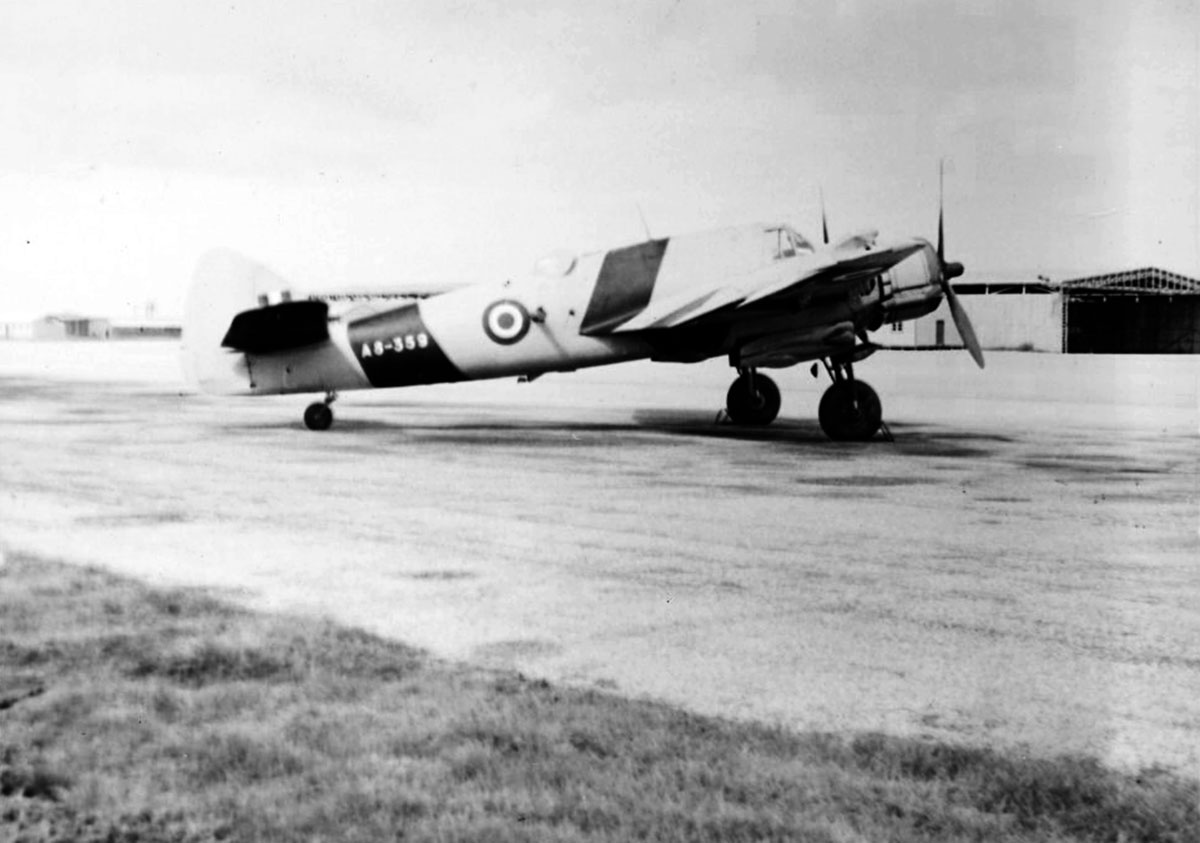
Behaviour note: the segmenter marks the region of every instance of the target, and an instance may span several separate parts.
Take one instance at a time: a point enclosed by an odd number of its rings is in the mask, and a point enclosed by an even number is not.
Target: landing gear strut
[[[764,375],[759,374],[752,368],[738,368],[739,376],[732,384],[727,394],[726,413],[735,424],[749,426],[764,426],[769,424],[777,417],[781,403],[780,391],[772,379]]]
[[[333,421],[333,412],[330,406],[337,397],[336,392],[330,391],[323,402],[317,402],[308,406],[304,413],[304,422],[307,428],[314,431],[323,431],[329,429]]]
[[[868,441],[877,433],[882,424],[882,407],[877,393],[865,382],[855,379],[851,362],[822,361],[833,382],[823,395],[819,404],[818,417],[822,430],[834,441]]]

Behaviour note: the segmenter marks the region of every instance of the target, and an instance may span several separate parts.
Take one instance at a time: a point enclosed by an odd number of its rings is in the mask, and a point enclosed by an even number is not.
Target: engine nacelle
[[[880,275],[879,280],[881,294],[879,315],[872,331],[884,324],[914,319],[932,313],[941,303],[943,294],[939,279],[940,268],[937,256],[932,247],[927,244],[922,250],[902,261]]]

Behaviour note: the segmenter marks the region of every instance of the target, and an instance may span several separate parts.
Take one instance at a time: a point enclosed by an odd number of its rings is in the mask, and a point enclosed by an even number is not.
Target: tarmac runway
[[[814,420],[822,383],[801,367],[777,373],[785,399],[781,420],[766,430],[743,431],[713,422],[732,376],[722,361],[695,366],[633,364],[545,378],[343,395],[333,431],[311,434],[299,421],[308,398],[220,399],[187,393],[171,343],[0,343],[0,548],[98,564],[157,583],[214,585],[252,607],[323,614],[460,659],[675,702],[702,712],[824,730],[881,730],[1047,753],[1080,750],[1122,767],[1161,766],[1200,777],[1200,357],[1101,357],[992,353],[983,373],[962,353],[880,353],[857,369],[880,393],[894,442],[830,444]]]

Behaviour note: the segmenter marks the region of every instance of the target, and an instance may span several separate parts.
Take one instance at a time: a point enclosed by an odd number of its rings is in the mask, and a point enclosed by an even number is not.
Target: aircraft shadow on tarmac
[[[442,445],[554,448],[611,447],[617,444],[630,447],[661,446],[664,438],[680,440],[699,439],[773,443],[825,454],[866,453],[878,449],[914,456],[961,458],[987,457],[1015,439],[990,432],[898,422],[889,424],[890,437],[882,432],[869,442],[831,442],[814,419],[779,419],[767,427],[745,427],[723,422],[715,411],[675,410],[635,410],[630,422],[581,422],[557,416],[541,417],[522,411],[499,411],[495,408],[457,405],[422,405],[416,414],[411,407],[394,422],[368,418],[341,417],[331,432],[353,435],[395,433],[410,441],[425,441]],[[227,429],[252,430],[295,429],[295,422],[281,420],[275,424],[259,422],[227,425]],[[325,436],[329,434],[303,431],[305,436]],[[343,438],[337,446],[347,445]]]
[[[339,417],[331,433],[359,434],[386,433],[448,445],[564,448],[662,445],[664,437],[680,441],[696,439],[773,443],[783,446],[799,446],[813,454],[869,453],[879,450],[924,457],[985,457],[1018,440],[994,433],[927,424],[888,422],[888,429],[866,443],[831,443],[814,418],[781,418],[766,427],[745,427],[723,422],[717,409],[644,409],[634,411],[629,422],[581,422],[568,417],[569,411],[466,403],[412,405],[404,402],[376,402],[369,411],[394,410],[395,421],[356,417],[350,409]],[[2,378],[8,397],[59,401],[73,406],[71,416],[53,423],[77,423],[80,415],[120,412],[121,403],[77,404],[81,395],[97,399],[119,394],[141,406],[155,401],[174,413],[182,396],[176,391],[147,390],[120,383],[46,382],[20,378]],[[291,431],[301,426],[293,419],[281,417],[270,421],[228,421],[221,426],[226,430]],[[302,436],[329,436],[302,430]],[[337,447],[347,447],[343,438]]]

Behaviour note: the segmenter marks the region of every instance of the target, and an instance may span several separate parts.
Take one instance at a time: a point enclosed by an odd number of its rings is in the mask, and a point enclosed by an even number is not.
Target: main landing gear
[[[839,363],[831,361],[822,361],[833,382],[823,395],[819,404],[818,417],[822,430],[834,441],[867,441],[877,433],[882,424],[882,407],[877,393],[865,382],[855,379],[851,362]]]
[[[779,389],[772,379],[756,372],[753,368],[738,368],[739,376],[731,386],[727,394],[726,413],[735,424],[749,426],[764,426],[769,424],[777,417],[781,404],[781,397]]]
[[[855,379],[852,361],[823,360],[824,365],[833,382],[823,395],[819,404],[818,417],[822,429],[830,439],[837,441],[868,441],[882,428],[882,407],[877,393],[865,382]],[[756,372],[754,368],[738,368],[739,375],[727,393],[726,415],[735,424],[745,426],[764,426],[770,424],[778,414],[781,402],[779,389],[772,379]]]
[[[329,429],[333,421],[333,412],[330,406],[337,397],[335,392],[330,391],[323,402],[317,402],[308,406],[304,413],[304,422],[307,428],[314,431],[323,431]]]

